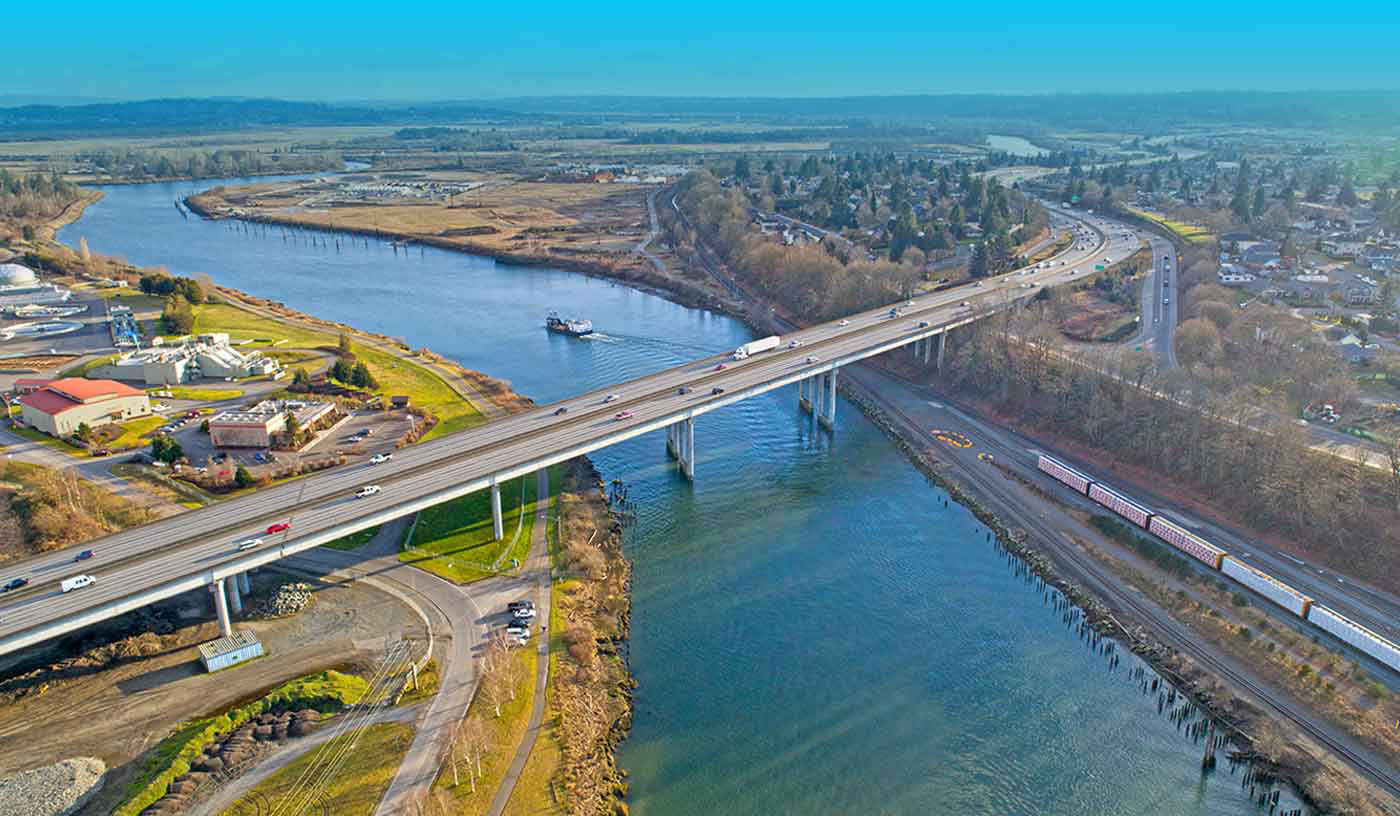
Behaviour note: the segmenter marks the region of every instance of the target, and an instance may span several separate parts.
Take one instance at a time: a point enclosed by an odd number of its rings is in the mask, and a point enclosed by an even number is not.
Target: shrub
[[[1245,596],[1238,592],[1233,592],[1231,595],[1231,602],[1234,607],[1245,607],[1249,606],[1249,601]]]

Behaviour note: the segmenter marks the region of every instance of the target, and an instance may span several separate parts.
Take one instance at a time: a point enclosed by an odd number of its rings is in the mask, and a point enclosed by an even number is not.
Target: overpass
[[[1033,296],[1038,290],[1087,276],[1105,256],[1118,260],[1137,249],[1137,240],[1116,227],[1110,235],[1091,220],[1079,225],[1087,233],[1047,267],[1025,269],[805,329],[783,337],[781,347],[736,362],[728,354],[712,356],[485,424],[473,429],[403,449],[390,462],[342,467],[111,535],[87,544],[97,556],[75,565],[69,550],[46,554],[0,567],[0,583],[24,576],[30,585],[0,597],[0,654],[5,654],[202,586],[211,590],[222,629],[228,633],[248,586],[246,571],[469,493],[489,488],[497,538],[502,535],[500,483],[655,430],[668,429],[668,446],[688,479],[698,474],[693,423],[704,414],[776,389],[797,384],[801,404],[812,412],[812,424],[834,428],[839,367],[908,346],[926,363],[942,360],[946,333]],[[58,582],[79,572],[96,576],[94,585],[63,594]],[[375,495],[356,498],[357,489],[370,483],[382,487]],[[240,552],[238,542],[251,538],[263,538],[262,546]],[[292,528],[272,536],[264,533],[270,524],[286,522]]]

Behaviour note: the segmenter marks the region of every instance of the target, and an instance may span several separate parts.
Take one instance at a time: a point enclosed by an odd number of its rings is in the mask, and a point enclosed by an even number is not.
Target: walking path
[[[539,475],[539,495],[545,499],[537,505],[530,552],[526,565],[526,573],[534,577],[536,588],[537,621],[541,622],[538,632],[536,683],[530,718],[526,733],[499,788],[487,816],[501,816],[516,785],[537,739],[542,725],[545,708],[549,666],[549,647],[550,635],[548,628],[551,598],[550,567],[547,539],[548,527],[549,492],[547,470],[540,470]]]
[[[306,737],[292,739],[283,743],[247,773],[232,780],[217,790],[214,795],[191,809],[190,816],[215,816],[231,806],[240,798],[250,792],[265,780],[311,750],[317,748],[335,736],[336,731],[331,720]],[[413,705],[377,711],[369,715],[364,722],[365,727],[387,723],[400,723],[410,725],[421,713],[426,704],[420,703]]]

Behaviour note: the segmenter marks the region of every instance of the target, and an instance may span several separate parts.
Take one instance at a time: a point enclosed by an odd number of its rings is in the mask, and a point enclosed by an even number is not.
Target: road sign
[[[1077,203],[1080,201],[1080,197],[1076,195],[1072,195],[1074,196],[1071,196],[1071,202],[1073,203]]]
[[[1094,267],[1098,271],[1102,271],[1106,269],[1105,265],[1099,264]]]

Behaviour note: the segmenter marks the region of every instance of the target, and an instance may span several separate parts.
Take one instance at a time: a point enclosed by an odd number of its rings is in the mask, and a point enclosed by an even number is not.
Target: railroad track
[[[1263,704],[1350,764],[1353,768],[1391,795],[1400,798],[1400,773],[1382,761],[1378,762],[1335,736],[1313,719],[1292,706],[1272,689],[1254,680],[1217,657],[1194,638],[1179,631],[1177,622],[1164,613],[1149,606],[1121,587],[1113,576],[1106,575],[1098,564],[1076,547],[1061,545],[1061,533],[1035,513],[1018,509],[1019,499],[1011,495],[990,471],[985,475],[969,468],[969,480],[1008,510],[1020,526],[1036,534],[1096,585],[1096,591],[1112,604],[1136,614],[1143,623],[1151,626],[1168,646],[1191,657],[1204,668],[1258,698]],[[867,387],[868,395],[908,430],[922,437],[927,432],[906,413]]]

